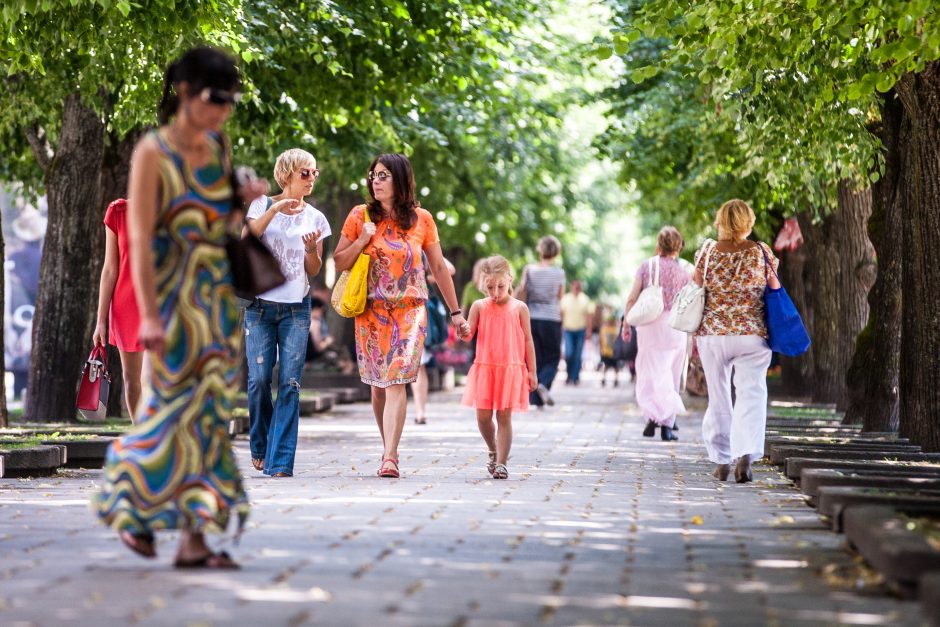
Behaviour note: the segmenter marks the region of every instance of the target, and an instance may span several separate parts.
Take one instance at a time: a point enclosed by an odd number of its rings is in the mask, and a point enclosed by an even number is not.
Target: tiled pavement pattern
[[[406,425],[402,449],[403,480],[376,479],[380,451],[377,432],[367,404],[346,405],[327,415],[303,419],[295,478],[268,479],[250,469],[246,440],[238,440],[238,452],[255,509],[240,546],[226,546],[245,567],[239,572],[184,572],[170,568],[175,537],[158,535],[160,558],[148,562],[128,552],[111,532],[93,522],[86,503],[100,478],[100,471],[71,471],[65,476],[32,480],[0,479],[0,625],[446,625],[809,625],[852,624],[917,625],[921,620],[918,604],[831,586],[821,572],[854,573],[842,536],[829,533],[781,475],[767,467],[757,467],[755,484],[742,486],[713,480],[700,443],[700,411],[683,420],[678,444],[645,439],[630,388],[602,389],[590,380],[578,388],[557,387],[555,408],[517,415],[509,481],[493,481],[484,474],[485,451],[470,410],[458,406],[456,393],[432,395],[428,426]]]

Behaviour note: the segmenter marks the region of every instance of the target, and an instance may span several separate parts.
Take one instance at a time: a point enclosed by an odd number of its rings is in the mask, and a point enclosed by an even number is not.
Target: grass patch
[[[818,419],[837,419],[841,420],[844,416],[844,412],[838,412],[832,409],[815,407],[784,407],[771,405],[768,412],[768,417]]]
[[[0,451],[6,451],[36,448],[43,445],[38,437],[29,437],[27,438],[12,440],[0,440]]]

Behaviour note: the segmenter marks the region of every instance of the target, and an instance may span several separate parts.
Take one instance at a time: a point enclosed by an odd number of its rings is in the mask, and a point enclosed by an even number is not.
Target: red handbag
[[[111,377],[107,363],[107,351],[105,347],[96,345],[92,350],[84,366],[77,399],[76,406],[86,420],[96,422],[104,422],[106,415]]]

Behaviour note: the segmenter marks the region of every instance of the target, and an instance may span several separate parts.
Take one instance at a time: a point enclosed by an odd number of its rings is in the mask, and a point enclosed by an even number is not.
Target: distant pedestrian
[[[508,479],[507,463],[512,441],[512,412],[528,410],[527,395],[537,388],[535,348],[532,337],[528,307],[521,301],[512,297],[512,277],[510,265],[506,259],[498,255],[486,259],[481,269],[481,283],[488,297],[475,301],[469,312],[469,331],[464,338],[477,335],[477,351],[475,361],[470,369],[462,402],[476,409],[479,430],[488,448],[488,471],[494,479]],[[496,426],[493,420],[495,412]]]
[[[240,227],[242,212],[234,210],[231,169],[227,147],[221,129],[239,96],[240,82],[237,67],[229,57],[214,48],[201,47],[190,50],[167,68],[160,110],[161,126],[144,137],[135,148],[131,164],[128,206],[128,238],[132,273],[141,319],[138,337],[148,353],[154,371],[140,406],[139,424],[109,446],[101,491],[94,500],[98,516],[118,532],[121,540],[141,557],[156,556],[154,530],[180,530],[180,541],[175,560],[177,568],[231,569],[239,567],[226,552],[212,552],[205,542],[205,532],[224,532],[233,514],[237,515],[239,533],[248,512],[247,499],[227,432],[238,384],[238,362],[242,336],[230,269],[224,246],[226,232]],[[264,182],[254,181],[241,186],[239,199],[251,199],[267,191]]]
[[[247,213],[247,227],[272,250],[286,279],[284,284],[260,295],[249,304],[245,312],[246,355],[248,367],[248,404],[250,423],[251,462],[254,468],[271,477],[291,477],[293,473],[299,423],[301,377],[305,360],[311,318],[310,277],[318,275],[322,266],[323,240],[332,233],[326,216],[304,200],[312,193],[320,173],[314,156],[305,150],[293,148],[282,152],[276,160],[273,174],[282,193],[269,197],[263,195],[252,202]],[[272,399],[272,381],[275,364],[278,364],[277,397]]]
[[[337,272],[351,268],[361,252],[370,256],[365,312],[355,318],[356,353],[361,380],[371,386],[373,412],[383,441],[382,461],[377,473],[379,477],[396,478],[400,476],[398,448],[406,417],[407,408],[406,385],[416,380],[426,333],[425,305],[428,295],[422,251],[426,254],[430,270],[436,279],[453,325],[462,330],[466,325],[443,254],[433,214],[418,205],[415,193],[415,179],[410,161],[402,154],[381,154],[371,162],[367,178],[368,190],[372,200],[367,204],[354,207],[348,214],[334,256]]]
[[[613,387],[617,387],[621,364],[621,360],[616,353],[617,340],[621,333],[622,318],[619,319],[614,310],[608,305],[603,306],[602,320],[599,332],[599,348],[601,364],[601,386],[605,387],[608,371],[613,371]]]
[[[636,401],[647,422],[643,432],[645,437],[652,437],[658,427],[661,431],[661,439],[667,441],[679,439],[673,431],[677,414],[686,411],[680,392],[688,338],[686,333],[673,329],[667,321],[675,296],[689,281],[689,274],[676,260],[684,245],[683,236],[673,227],[667,225],[659,231],[655,256],[641,265],[637,272],[633,287],[626,304],[625,316],[631,311],[642,290],[655,283],[662,287],[664,312],[650,324],[636,327],[637,354],[636,359]]]
[[[530,395],[530,403],[541,409],[545,405],[553,405],[554,401],[550,394],[551,387],[557,373],[561,354],[562,335],[560,303],[566,281],[564,270],[553,263],[561,251],[561,243],[553,236],[545,236],[539,240],[537,248],[540,258],[538,263],[524,266],[518,290],[525,292],[525,298],[531,318],[531,327],[536,353],[538,387]]]
[[[97,319],[92,341],[98,346],[107,346],[109,331],[110,343],[118,348],[121,362],[124,396],[131,422],[135,422],[142,389],[143,370],[145,357],[144,348],[138,337],[140,318],[131,272],[127,228],[127,201],[122,198],[108,204],[104,220],[106,235],[105,256],[100,278]]]
[[[774,273],[767,275],[766,258],[776,270],[777,261],[769,245],[748,240],[755,222],[755,213],[744,200],[733,199],[719,207],[714,225],[718,234],[717,242],[708,239],[696,255],[695,282],[706,289],[705,309],[702,323],[695,335],[707,385],[709,404],[703,420],[703,436],[709,459],[717,465],[713,475],[720,480],[728,479],[731,463],[737,460],[733,475],[738,483],[752,481],[751,462],[763,456],[767,407],[767,390],[766,377],[772,354],[768,345],[763,294],[768,282],[773,289],[781,287]],[[732,403],[732,383],[734,387],[734,399]]]
[[[570,292],[564,294],[560,300],[559,307],[561,312],[564,343],[564,353],[566,364],[566,384],[579,385],[584,345],[591,340],[593,317],[595,306],[589,297],[583,292],[580,280],[575,279],[571,283]]]

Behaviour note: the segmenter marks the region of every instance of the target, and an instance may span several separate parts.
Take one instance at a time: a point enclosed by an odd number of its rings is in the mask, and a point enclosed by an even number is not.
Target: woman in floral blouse
[[[372,407],[385,446],[378,476],[399,478],[398,447],[405,421],[407,404],[405,385],[416,380],[424,347],[427,324],[425,302],[429,299],[422,250],[449,311],[451,321],[461,333],[467,325],[459,306],[453,282],[442,253],[436,225],[430,212],[417,205],[413,171],[409,160],[403,154],[383,154],[373,160],[367,176],[371,203],[352,208],[346,219],[334,256],[336,271],[342,271],[351,267],[362,251],[370,256],[366,309],[355,320],[356,351],[361,380],[372,387]]]
[[[778,265],[769,245],[748,240],[755,222],[755,213],[743,200],[733,199],[723,204],[718,211],[714,225],[718,233],[717,241],[707,240],[696,256],[695,282],[706,287],[704,317],[696,336],[708,390],[709,404],[703,422],[703,435],[709,459],[718,465],[713,475],[720,480],[727,479],[732,461],[737,459],[734,474],[737,483],[752,481],[751,461],[762,456],[767,408],[766,372],[771,360],[763,294],[768,281],[773,289],[780,285],[767,264]],[[736,399],[732,403],[732,368]]]

